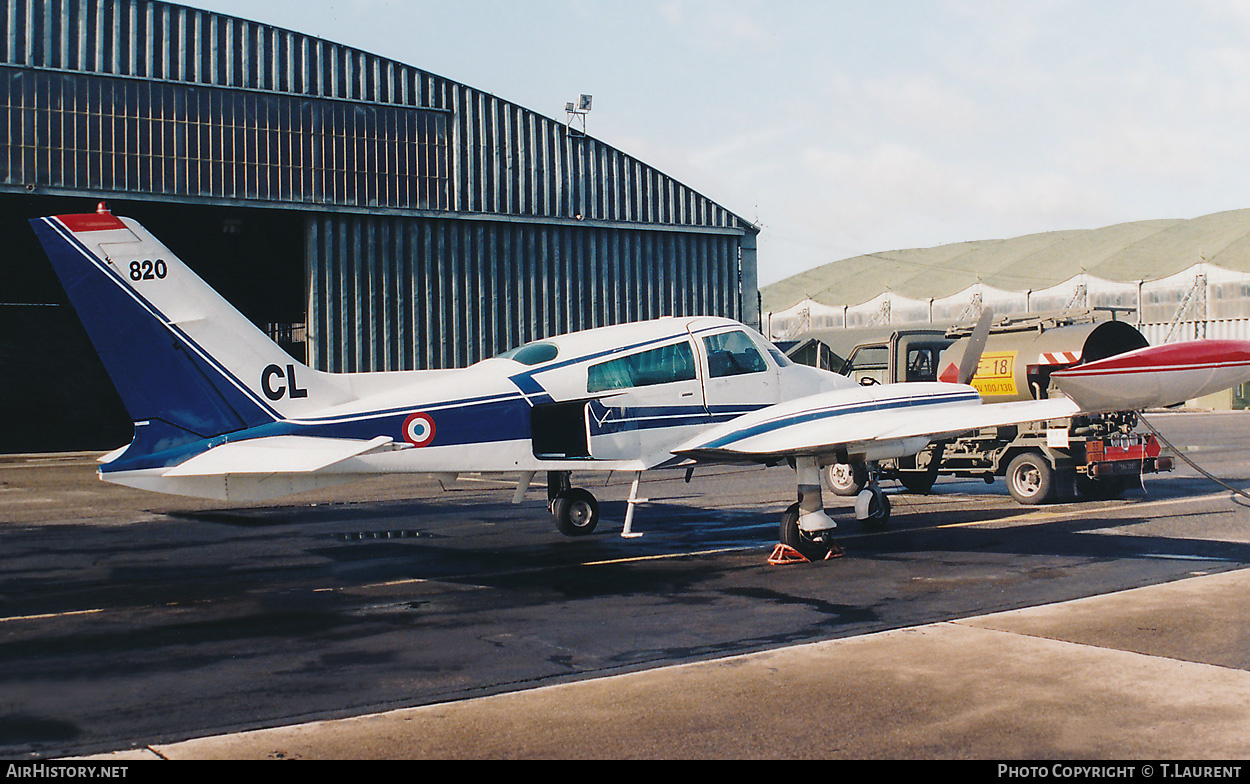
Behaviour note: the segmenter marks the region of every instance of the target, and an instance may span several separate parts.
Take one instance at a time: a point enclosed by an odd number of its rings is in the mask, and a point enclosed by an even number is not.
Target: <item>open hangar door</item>
[[[0,407],[9,423],[0,430],[0,453],[94,450],[109,450],[128,442],[132,434],[130,421],[29,224],[30,218],[96,211],[98,199],[0,193],[0,231],[8,246],[0,265],[0,378]],[[305,321],[306,301],[303,216],[291,211],[125,200],[106,200],[113,214],[137,219],[256,325],[269,332],[297,359],[304,360],[304,343],[290,341]]]

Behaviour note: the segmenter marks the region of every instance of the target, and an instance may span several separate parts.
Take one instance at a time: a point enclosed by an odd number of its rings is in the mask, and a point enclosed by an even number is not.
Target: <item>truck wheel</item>
[[[867,467],[862,463],[845,464],[841,463],[833,463],[825,467],[826,481],[831,491],[840,496],[856,496],[867,485],[868,477]]]
[[[1009,464],[1006,475],[1006,481],[1010,494],[1018,503],[1026,505],[1035,505],[1044,503],[1052,497],[1054,488],[1054,472],[1050,464],[1042,455],[1032,452],[1026,452],[1015,457]]]
[[[896,477],[908,492],[919,494],[926,494],[930,492],[940,472],[947,441],[938,441],[928,450],[898,461]]]
[[[898,476],[898,480],[903,486],[907,490],[912,493],[921,494],[926,494],[930,492],[936,480],[936,472],[932,472],[927,471],[899,471]]]

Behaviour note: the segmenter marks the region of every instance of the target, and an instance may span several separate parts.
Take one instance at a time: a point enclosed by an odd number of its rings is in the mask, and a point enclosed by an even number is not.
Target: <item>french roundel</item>
[[[435,435],[435,425],[431,417],[427,413],[419,412],[411,415],[405,420],[403,428],[403,436],[406,441],[418,447],[422,447],[431,443]]]

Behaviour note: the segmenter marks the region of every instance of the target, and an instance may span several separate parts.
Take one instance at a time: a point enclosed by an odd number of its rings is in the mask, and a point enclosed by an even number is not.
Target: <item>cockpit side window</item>
[[[767,371],[768,365],[753,342],[744,332],[735,331],[704,337],[704,344],[708,354],[709,374],[713,378]]]
[[[688,341],[683,342],[626,356],[593,365],[588,370],[587,392],[592,392],[655,385],[697,379],[693,352]]]
[[[777,348],[769,344],[767,348],[768,351],[772,356],[779,367],[784,368],[791,366],[792,362]]]

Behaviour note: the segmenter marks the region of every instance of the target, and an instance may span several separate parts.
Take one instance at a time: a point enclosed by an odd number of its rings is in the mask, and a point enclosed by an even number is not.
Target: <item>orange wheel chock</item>
[[[773,565],[785,565],[797,563],[810,563],[810,560],[793,547],[778,543],[766,563]],[[845,554],[845,549],[836,545],[831,545],[823,560],[828,560],[839,557]]]
[[[797,550],[791,546],[779,543],[775,547],[771,555],[766,561],[771,565],[786,565],[796,563],[809,563],[809,559],[804,556]]]

